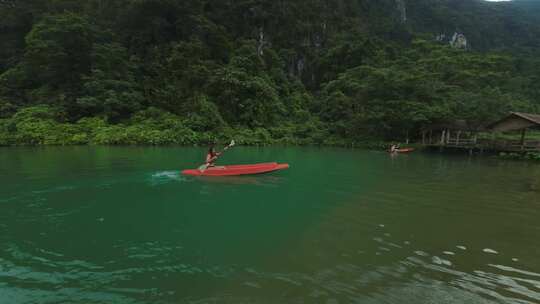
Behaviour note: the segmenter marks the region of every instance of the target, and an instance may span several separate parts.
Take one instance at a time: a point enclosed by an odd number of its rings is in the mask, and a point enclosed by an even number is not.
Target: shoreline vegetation
[[[5,131],[0,133],[0,146],[8,147],[13,146],[67,146],[90,145],[129,146],[166,146],[170,145],[191,146],[203,146],[212,143],[218,143],[233,139],[240,145],[251,146],[285,145],[302,146],[320,146],[358,148],[364,148],[378,150],[387,149],[392,143],[381,141],[376,139],[356,141],[332,137],[324,130],[295,125],[288,125],[269,129],[261,128],[253,129],[232,128],[228,127],[208,132],[198,132],[186,126],[177,116],[154,109],[149,109],[134,115],[133,119],[120,124],[110,124],[103,118],[95,117],[82,119],[74,123],[61,123],[51,117],[51,113],[47,106],[37,106],[21,111],[9,119],[0,120],[0,127]]]
[[[108,123],[104,117],[83,118],[74,123],[62,123],[58,121],[59,113],[46,104],[22,109],[9,119],[0,119],[0,147],[25,146],[173,146],[202,146],[234,139],[239,145],[250,146],[290,145],[295,146],[319,146],[353,148],[360,148],[372,150],[387,151],[392,143],[399,143],[403,146],[412,147],[417,151],[426,150],[423,146],[415,142],[408,144],[397,141],[384,141],[376,139],[367,139],[356,141],[333,137],[327,130],[313,126],[309,129],[304,125],[295,125],[291,124],[279,127],[267,129],[263,128],[252,129],[232,128],[228,127],[215,130],[211,132],[198,132],[186,126],[186,122],[176,115],[154,108],[150,108],[135,114],[132,118],[121,123],[114,124]],[[533,152],[513,153],[501,152],[495,155],[498,159],[540,161],[540,153]]]

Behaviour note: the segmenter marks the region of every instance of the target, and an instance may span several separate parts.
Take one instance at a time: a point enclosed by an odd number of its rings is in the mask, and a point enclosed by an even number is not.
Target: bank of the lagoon
[[[408,155],[393,155],[383,152],[330,148],[256,148],[236,147],[223,156],[221,163],[237,164],[276,161],[291,164],[290,170],[259,176],[223,178],[196,178],[179,175],[181,169],[197,167],[204,157],[204,148],[98,147],[30,147],[0,148],[0,303],[418,303],[538,303],[540,296],[540,169],[537,164],[467,156],[415,153]]]

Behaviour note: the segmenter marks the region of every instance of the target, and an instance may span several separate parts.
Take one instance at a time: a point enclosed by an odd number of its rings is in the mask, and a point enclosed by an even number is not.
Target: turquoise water
[[[540,303],[540,165],[534,163],[501,161],[493,159],[417,153],[392,157],[382,152],[321,148],[233,148],[224,155],[219,164],[236,164],[275,161],[290,163],[290,170],[256,176],[220,178],[183,177],[179,170],[199,167],[205,148],[173,148],[51,147],[47,148],[0,148],[0,303]]]

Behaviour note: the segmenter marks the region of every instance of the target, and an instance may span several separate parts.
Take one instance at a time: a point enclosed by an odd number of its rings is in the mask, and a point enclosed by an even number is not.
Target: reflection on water
[[[227,156],[229,162],[272,160],[294,163],[294,169],[267,175],[219,178],[181,176],[179,167],[190,167],[200,153],[195,149],[75,149],[60,148],[43,150],[11,149],[0,150],[0,264],[0,303],[358,303],[540,303],[540,194],[532,187],[540,178],[540,166],[529,163],[501,162],[495,160],[416,154],[393,157],[380,153],[334,149],[239,149]]]
[[[249,185],[270,186],[280,184],[285,180],[282,177],[269,175],[259,175],[255,176],[236,176],[218,177],[200,176],[191,178],[203,183],[211,183],[229,185]]]

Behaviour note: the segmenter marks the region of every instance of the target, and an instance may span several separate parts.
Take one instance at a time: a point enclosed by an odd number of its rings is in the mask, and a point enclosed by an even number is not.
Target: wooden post
[[[440,143],[442,145],[444,145],[445,141],[446,130],[442,130],[442,133]]]
[[[429,143],[432,144],[433,144],[433,140],[432,139],[433,135],[433,131],[431,128],[429,138]]]
[[[524,150],[525,142],[526,129],[527,130],[526,128],[522,130],[521,136],[520,147],[521,145],[521,150]]]
[[[426,132],[424,131],[422,131],[422,145],[423,145],[427,144],[425,142]]]
[[[447,136],[446,143],[449,144],[451,136],[451,131],[449,130],[447,130]]]
[[[456,146],[460,145],[459,144],[460,137],[461,133],[461,131],[458,131],[456,139]]]
[[[409,132],[407,129],[406,134],[406,144],[409,144]]]

